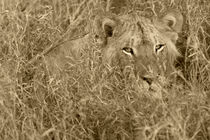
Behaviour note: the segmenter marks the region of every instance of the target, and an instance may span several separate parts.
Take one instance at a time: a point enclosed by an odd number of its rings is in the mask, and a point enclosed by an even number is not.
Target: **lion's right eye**
[[[131,56],[132,55],[134,55],[134,52],[132,48],[128,47],[123,47],[125,48],[122,48],[123,53],[124,53]]]

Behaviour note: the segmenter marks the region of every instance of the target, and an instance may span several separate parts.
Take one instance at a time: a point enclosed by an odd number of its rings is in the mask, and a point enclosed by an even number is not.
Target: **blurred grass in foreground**
[[[107,139],[111,140],[120,139],[133,139],[144,138],[162,140],[206,140],[210,139],[210,8],[210,4],[208,0],[188,0],[184,1],[180,0],[142,0],[136,1],[128,0],[126,1],[112,0],[103,1],[97,0],[88,1],[76,0],[0,0],[0,48],[0,139],[5,140],[32,140],[47,139],[62,140]],[[179,70],[183,72],[184,76],[182,80],[172,81],[173,86],[164,88],[159,98],[149,93],[140,91],[135,80],[131,77],[125,78],[118,78],[123,76],[117,70],[113,73],[108,69],[102,69],[100,51],[97,45],[90,44],[84,52],[83,59],[68,65],[60,79],[51,77],[43,61],[38,60],[30,65],[25,65],[30,61],[38,54],[41,54],[43,50],[56,43],[56,40],[72,38],[84,32],[94,32],[94,29],[90,26],[94,21],[94,16],[103,14],[103,11],[108,11],[118,14],[128,13],[130,10],[145,13],[145,16],[160,15],[172,8],[179,9],[182,13],[185,19],[183,29],[177,45],[183,56],[177,64]],[[78,26],[76,30],[69,35],[67,31],[77,18],[81,18],[82,22]]]

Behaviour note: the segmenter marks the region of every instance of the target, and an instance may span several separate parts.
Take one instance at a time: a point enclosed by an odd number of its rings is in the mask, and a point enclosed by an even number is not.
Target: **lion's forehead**
[[[130,18],[121,20],[121,22],[116,29],[116,33],[119,41],[122,42],[129,42],[130,44],[135,46],[141,44],[141,43],[146,44],[144,43],[154,45],[158,43],[162,43],[164,42],[164,38],[160,32],[158,30],[152,20],[142,17],[139,18]]]

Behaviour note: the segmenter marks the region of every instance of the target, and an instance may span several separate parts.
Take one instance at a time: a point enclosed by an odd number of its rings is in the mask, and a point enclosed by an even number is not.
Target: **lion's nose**
[[[154,79],[154,77],[147,75],[145,76],[143,76],[142,79],[148,83],[150,85],[151,85]]]

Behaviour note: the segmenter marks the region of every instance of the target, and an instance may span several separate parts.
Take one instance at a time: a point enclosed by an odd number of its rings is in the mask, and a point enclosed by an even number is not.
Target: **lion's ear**
[[[112,20],[114,19],[105,18],[102,23],[102,28],[104,32],[106,38],[107,37],[112,37],[113,36],[113,32],[116,25],[116,21]]]
[[[107,43],[108,39],[108,38],[113,36],[113,32],[117,24],[117,21],[114,16],[109,15],[107,16],[98,17],[100,16],[96,17],[96,18],[93,25],[94,25],[95,33],[95,39],[99,41],[96,42],[100,42],[101,45],[102,43],[102,46]]]
[[[168,12],[165,16],[164,15],[162,19],[161,19],[163,23],[172,29],[176,32],[178,33],[181,32],[183,23],[183,18],[182,14],[178,11],[174,11],[176,10]]]

